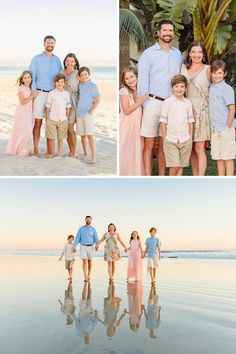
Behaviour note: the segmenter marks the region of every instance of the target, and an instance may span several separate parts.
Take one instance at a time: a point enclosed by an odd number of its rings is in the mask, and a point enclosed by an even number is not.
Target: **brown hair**
[[[130,243],[133,239],[133,234],[136,233],[137,233],[137,238],[139,241],[139,236],[137,231],[135,229],[131,234],[131,236],[129,242]]]
[[[214,61],[213,61],[210,67],[211,74],[213,72],[219,71],[217,70],[222,69],[225,74],[227,71],[226,67],[226,63],[224,61],[220,60],[216,60]]]
[[[84,71],[86,71],[90,76],[91,73],[89,68],[87,67],[81,67],[78,71],[78,75],[79,75]]]
[[[31,89],[32,83],[32,73],[30,71],[26,70],[24,71],[23,71],[17,80],[16,85],[20,86],[23,85],[24,85],[23,80],[24,75],[29,74],[31,78],[31,82],[29,86]]]
[[[187,78],[183,75],[182,75],[178,74],[180,75],[175,75],[171,80],[171,85],[172,87],[177,84],[181,83],[185,84],[185,87],[187,87],[188,83]]]
[[[193,41],[189,46],[187,50],[187,52],[185,62],[186,68],[189,69],[191,65],[191,61],[192,61],[189,54],[190,54],[191,50],[194,46],[198,46],[201,47],[203,53],[203,57],[202,61],[204,64],[208,64],[207,57],[206,49],[205,48],[204,44],[200,41]]]
[[[67,240],[74,239],[74,236],[73,235],[69,235],[67,238]]]
[[[48,35],[44,37],[44,43],[45,43],[47,39],[53,39],[55,42],[56,40],[52,35]]]
[[[110,226],[114,226],[114,231],[116,231],[116,225],[115,227],[114,223],[110,223],[108,226],[108,232],[110,227]]]
[[[155,231],[156,234],[157,230],[155,227],[151,227],[149,231],[151,233],[153,231]]]
[[[125,82],[125,77],[126,73],[131,72],[133,72],[136,77],[138,76],[137,70],[132,66],[130,66],[126,67],[122,72],[121,77],[121,87],[123,87],[127,88],[129,92],[133,94],[134,92],[134,90],[129,87]]]
[[[66,63],[67,58],[72,57],[75,61],[74,69],[80,70],[79,69],[79,62],[75,54],[73,53],[68,53],[63,61],[64,68],[66,68],[65,61]]]
[[[163,20],[158,23],[157,30],[160,31],[162,26],[162,25],[169,24],[167,25],[171,25],[173,26],[173,30],[175,30],[175,26],[173,22],[170,20],[167,19]]]
[[[54,79],[54,82],[56,82],[62,79],[63,79],[65,83],[66,79],[64,75],[62,74],[57,74]]]

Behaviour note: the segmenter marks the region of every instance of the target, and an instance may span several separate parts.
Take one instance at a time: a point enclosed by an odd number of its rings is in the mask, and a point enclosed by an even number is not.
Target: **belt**
[[[164,98],[151,94],[148,95],[153,98],[158,100],[162,101],[166,100]]]
[[[35,89],[42,92],[46,92],[47,93],[51,91],[50,89],[49,91],[37,88]]]
[[[85,246],[93,246],[93,244],[88,244],[86,245],[82,245]]]

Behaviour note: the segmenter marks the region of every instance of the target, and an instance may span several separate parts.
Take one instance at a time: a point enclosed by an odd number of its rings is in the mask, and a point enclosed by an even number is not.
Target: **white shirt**
[[[50,107],[50,113],[49,118],[54,121],[63,121],[68,119],[66,115],[66,110],[67,108],[71,108],[70,96],[68,92],[64,90],[60,91],[56,89],[55,89],[51,91],[50,91],[47,98],[46,107]]]
[[[64,246],[63,251],[65,256],[65,260],[74,260],[75,258],[75,253],[72,252],[73,246],[73,244],[66,243]]]
[[[193,114],[192,105],[190,100],[184,97],[179,99],[172,95],[163,102],[160,120],[160,122],[167,124],[167,133],[166,140],[170,142],[177,143],[178,141],[181,143],[186,141],[190,139],[189,128],[189,124],[194,122]]]

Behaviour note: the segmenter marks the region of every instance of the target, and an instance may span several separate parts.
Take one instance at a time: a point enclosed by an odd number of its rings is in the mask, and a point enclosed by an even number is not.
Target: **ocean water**
[[[105,67],[99,66],[92,66],[94,67],[90,67],[92,80],[111,81],[116,81],[117,77],[117,70],[115,66],[109,66]],[[27,67],[19,66],[0,66],[0,75],[3,76],[13,76],[11,75],[18,77],[21,73],[23,70],[27,70]]]
[[[169,250],[165,251],[162,251],[162,258],[170,258],[191,259],[229,259],[236,260],[236,250]],[[61,254],[61,249],[0,249],[0,255],[7,255],[11,256],[15,255],[30,256],[57,256]],[[100,251],[94,253],[94,257],[103,257],[103,250],[98,250]],[[128,254],[123,252],[121,256],[125,258],[128,257]]]

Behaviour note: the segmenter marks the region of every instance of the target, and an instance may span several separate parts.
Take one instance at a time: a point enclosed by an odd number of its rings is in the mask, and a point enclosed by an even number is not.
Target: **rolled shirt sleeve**
[[[191,102],[189,102],[187,109],[188,116],[187,120],[188,118],[188,123],[193,123],[194,121],[193,114],[193,110]]]
[[[37,65],[37,61],[35,57],[31,60],[31,61],[29,69],[30,73],[31,71],[32,77],[32,91],[36,91],[36,81]]]
[[[164,101],[162,105],[161,113],[159,122],[161,123],[165,123],[166,125],[168,122],[168,102],[166,101]]]
[[[145,94],[149,94],[149,81],[150,69],[151,67],[149,61],[148,53],[145,51],[144,51],[139,60],[138,65],[138,93],[139,97]]]

